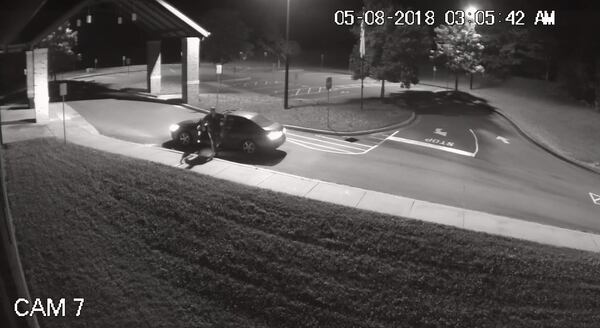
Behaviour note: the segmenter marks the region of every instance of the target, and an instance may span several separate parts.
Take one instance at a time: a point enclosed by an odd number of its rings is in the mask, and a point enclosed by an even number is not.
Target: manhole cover
[[[359,140],[358,139],[351,137],[347,137],[349,138],[345,138],[345,141],[351,142],[355,142]]]

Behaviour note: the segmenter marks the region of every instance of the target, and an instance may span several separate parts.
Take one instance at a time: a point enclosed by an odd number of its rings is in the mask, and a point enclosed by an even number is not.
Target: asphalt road
[[[280,171],[312,178],[461,207],[584,231],[600,232],[600,205],[595,205],[589,193],[600,194],[600,176],[558,159],[540,148],[519,134],[507,120],[479,105],[441,98],[437,100],[437,105],[418,109],[418,116],[414,123],[402,129],[361,136],[348,139],[343,137],[288,131],[288,140],[278,151],[253,158],[247,158],[237,153],[225,152],[223,158],[275,169]],[[178,106],[108,99],[102,100],[70,102],[71,106],[79,112],[103,134],[140,143],[160,145],[169,140],[168,125],[182,120],[202,117],[200,113]],[[415,94],[419,97],[432,98],[431,94]]]

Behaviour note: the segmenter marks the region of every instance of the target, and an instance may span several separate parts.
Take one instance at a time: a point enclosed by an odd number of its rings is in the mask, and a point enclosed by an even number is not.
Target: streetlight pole
[[[287,0],[286,13],[286,36],[285,59],[285,72],[284,95],[284,110],[289,108],[288,102],[289,80],[289,22],[290,4],[290,0]]]
[[[474,20],[475,22],[475,16],[477,12],[477,8],[476,7],[471,5],[466,8],[465,11],[468,17],[468,27],[473,30],[473,33],[475,30],[475,25]],[[470,78],[469,85],[469,89],[472,90],[473,88],[473,72],[469,72],[469,80]]]

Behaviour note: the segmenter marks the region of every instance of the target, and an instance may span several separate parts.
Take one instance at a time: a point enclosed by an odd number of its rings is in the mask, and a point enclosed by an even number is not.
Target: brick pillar
[[[199,75],[200,53],[200,39],[196,37],[182,38],[182,100],[184,103],[188,103],[192,100],[197,100],[199,93]]]
[[[34,108],[34,74],[33,55],[33,51],[26,51],[26,86],[28,102],[30,108]]]
[[[33,49],[33,67],[34,99],[34,103],[36,115],[36,122],[49,122],[49,98],[48,75],[48,49],[46,48]]]
[[[160,93],[161,89],[161,41],[160,40],[156,41],[148,41],[146,45],[147,59],[147,86],[148,92],[155,94]]]

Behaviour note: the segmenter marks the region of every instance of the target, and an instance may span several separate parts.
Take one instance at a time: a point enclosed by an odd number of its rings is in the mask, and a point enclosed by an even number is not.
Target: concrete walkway
[[[272,170],[231,162],[219,159],[215,159],[205,164],[194,166],[191,171],[248,185],[321,201],[407,218],[447,225],[469,230],[510,237],[551,245],[595,252],[600,252],[600,235],[571,230],[449,206],[322,181],[283,173]],[[65,109],[67,141],[77,144],[108,152],[150,161],[178,168],[187,167],[180,164],[181,152],[123,141],[102,135],[72,108],[66,105]],[[51,121],[47,124],[23,124],[3,126],[4,141],[8,143],[39,137],[53,136],[59,139],[63,138],[62,108],[60,103],[54,103],[50,105]]]

